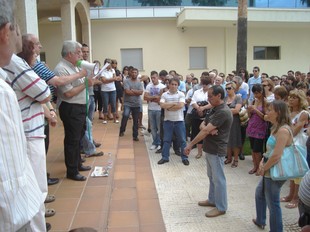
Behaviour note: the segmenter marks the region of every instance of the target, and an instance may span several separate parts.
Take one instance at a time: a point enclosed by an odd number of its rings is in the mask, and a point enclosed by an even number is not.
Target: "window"
[[[206,67],[206,47],[190,47],[189,50],[189,68],[192,69],[205,69]]]
[[[254,60],[279,60],[280,58],[280,47],[278,46],[276,47],[254,46]]]
[[[139,70],[143,70],[143,53],[142,48],[133,48],[131,49],[121,49],[121,63],[123,67],[126,66],[132,66],[138,69]]]
[[[46,62],[46,53],[44,52],[40,52],[40,61],[45,62]]]

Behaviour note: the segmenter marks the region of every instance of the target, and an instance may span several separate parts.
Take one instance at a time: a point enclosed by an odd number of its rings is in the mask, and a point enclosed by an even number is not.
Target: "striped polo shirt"
[[[45,137],[44,132],[44,113],[42,105],[39,102],[45,99],[50,96],[50,90],[48,86],[45,81],[41,79],[23,59],[13,54],[12,58],[9,65],[2,69],[7,72],[7,77],[6,81],[13,89],[17,97],[18,102],[20,107],[24,128],[25,135],[29,138],[34,138]]]

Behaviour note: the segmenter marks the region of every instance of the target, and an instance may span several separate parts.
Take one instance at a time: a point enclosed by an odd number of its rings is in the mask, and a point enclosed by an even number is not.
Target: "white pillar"
[[[22,34],[27,34],[29,33],[34,34],[38,36],[38,27],[37,6],[37,1],[35,0],[18,0],[20,1],[15,1],[16,5],[16,11],[15,16],[16,14],[17,23],[19,24],[20,28]]]
[[[76,36],[75,17],[75,6],[70,0],[68,1],[63,1],[61,5],[61,16],[62,22],[61,20],[62,32],[63,40],[76,40]]]

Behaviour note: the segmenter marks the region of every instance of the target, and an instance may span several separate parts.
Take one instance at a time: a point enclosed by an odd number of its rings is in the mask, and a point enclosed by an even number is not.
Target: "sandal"
[[[290,202],[292,199],[288,196],[280,198],[280,202]]]
[[[202,157],[202,153],[198,153],[195,157],[197,159],[201,158]]]
[[[266,225],[259,225],[256,221],[256,219],[252,219],[252,222],[259,228],[263,230],[264,230],[265,226]]]
[[[55,215],[56,213],[57,212],[53,209],[45,209],[45,217],[51,217]]]
[[[233,168],[239,167],[238,166],[238,160],[234,160],[231,166]]]
[[[224,164],[227,164],[232,163],[232,159],[226,159],[224,162]]]
[[[45,199],[44,203],[49,203],[55,201],[55,199],[56,199],[54,195],[47,195],[46,199]]]
[[[296,208],[298,206],[298,202],[294,201],[292,201],[285,205],[286,208],[291,209]]]
[[[248,174],[252,174],[256,173],[257,170],[253,168],[253,169],[248,172]]]

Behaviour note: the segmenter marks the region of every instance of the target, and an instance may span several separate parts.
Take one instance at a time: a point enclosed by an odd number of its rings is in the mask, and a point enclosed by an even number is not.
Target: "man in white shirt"
[[[0,174],[0,231],[16,231],[20,232],[31,231],[30,222],[35,216],[40,216],[39,210],[43,204],[44,199],[40,190],[36,179],[27,155],[27,145],[22,120],[21,113],[15,93],[5,81],[6,77],[6,73],[0,68],[0,103],[1,107],[0,116],[0,136],[2,140],[0,148],[0,161],[1,165]],[[6,9],[0,11],[0,67],[4,67],[10,63],[13,52],[19,52],[21,47],[21,39],[18,27],[14,22],[13,9],[13,5],[14,1],[10,0],[0,0],[0,9]],[[40,219],[45,223],[44,217]],[[46,231],[45,227],[42,231]]]
[[[151,74],[151,80],[152,82],[147,85],[144,96],[144,100],[148,101],[148,114],[151,130],[151,132],[153,140],[152,147],[151,145],[150,150],[159,149],[161,148],[160,131],[161,109],[160,105],[159,105],[161,89],[165,89],[165,85],[159,82],[159,79],[158,74],[156,71],[152,71]]]

